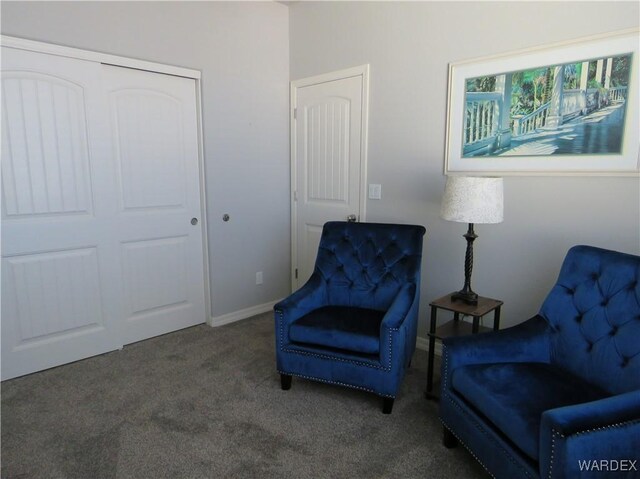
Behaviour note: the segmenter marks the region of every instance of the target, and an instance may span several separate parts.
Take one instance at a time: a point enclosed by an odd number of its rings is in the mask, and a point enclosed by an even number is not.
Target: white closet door
[[[2,47],[2,379],[7,379],[116,349],[123,345],[200,323],[205,321],[205,306],[195,80],[110,66],[99,63]]]
[[[205,308],[197,130],[196,87],[193,79],[103,65],[103,76],[107,91],[117,180],[117,213],[114,224],[122,267],[123,309],[122,340],[126,344],[204,322]]]
[[[114,213],[114,181],[110,145],[101,138],[109,124],[105,114],[106,98],[101,89],[101,64],[6,48],[2,49],[2,380],[116,349],[121,345],[117,332],[120,297],[119,285],[113,280],[117,277],[116,248],[112,240],[110,218]]]

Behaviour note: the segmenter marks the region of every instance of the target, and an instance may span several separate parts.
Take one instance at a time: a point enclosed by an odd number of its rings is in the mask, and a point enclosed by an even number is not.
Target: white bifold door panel
[[[295,245],[296,253],[293,261],[298,273],[294,277],[294,289],[301,287],[308,279],[313,271],[323,224],[328,221],[358,220],[361,213],[361,186],[363,115],[363,77],[359,75],[330,81],[324,81],[296,88],[295,143]]]
[[[203,322],[205,318],[195,80],[104,65],[95,62],[2,47],[2,379],[7,379],[117,349],[128,343]]]
[[[122,339],[126,344],[200,323],[205,320],[202,240],[198,153],[196,95],[195,80],[104,65],[104,79],[108,93],[118,195],[115,228],[118,232],[119,255],[122,266],[123,310]]]
[[[2,48],[2,310],[1,326],[2,346],[2,380],[116,349],[121,346],[116,325],[120,315],[119,263],[113,225],[116,196],[109,140],[103,133],[109,129],[106,100],[101,84],[101,64],[6,48]]]

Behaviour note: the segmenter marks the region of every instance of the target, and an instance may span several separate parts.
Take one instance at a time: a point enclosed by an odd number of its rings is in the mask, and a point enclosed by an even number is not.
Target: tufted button
[[[608,305],[609,299],[607,298],[605,299],[601,302],[601,306],[604,307],[606,307]]]
[[[637,281],[633,281],[629,286],[628,288],[630,291],[634,291],[638,283]]]
[[[595,281],[597,281],[599,278],[599,274],[597,273],[592,273],[591,275],[591,279]]]
[[[583,318],[583,317],[581,314],[575,317],[575,321],[578,323],[582,323],[581,322]]]
[[[618,331],[618,327],[614,326],[609,333],[609,336],[613,336],[616,335],[617,331]]]
[[[629,358],[627,357],[622,357],[621,367],[625,367],[627,366],[629,362]]]
[[[569,288],[567,288],[567,293],[570,295],[572,295],[576,292],[573,289]]]
[[[590,352],[593,348],[593,344],[590,342],[589,341],[586,349],[587,352]]]
[[[339,264],[337,267],[338,270],[342,270],[344,269],[344,265],[343,264]]]

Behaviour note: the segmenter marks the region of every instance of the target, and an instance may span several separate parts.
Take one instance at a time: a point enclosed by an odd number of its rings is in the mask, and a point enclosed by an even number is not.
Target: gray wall
[[[368,182],[382,184],[382,201],[368,200],[368,221],[416,222],[427,226],[422,294],[421,335],[425,335],[427,301],[462,287],[466,225],[439,220],[439,207],[445,181],[443,170],[446,116],[448,63],[621,29],[638,26],[639,3],[515,2],[406,2],[300,2],[290,5],[290,58],[291,80],[367,63],[371,64]],[[509,177],[505,179],[505,222],[499,225],[477,225],[473,287],[479,294],[504,299],[504,324],[515,324],[535,314],[557,275],[562,258],[571,245],[583,243],[640,254],[640,185],[637,178],[583,177]]]
[[[217,316],[286,296],[289,290],[289,230],[288,81],[369,62],[371,66],[369,153],[369,182],[383,184],[383,200],[368,202],[368,220],[422,223],[428,228],[423,274],[421,335],[425,333],[427,300],[463,286],[464,225],[443,221],[437,216],[445,179],[442,173],[445,134],[447,63],[639,25],[639,3],[545,2],[528,3],[358,2],[296,2],[289,7],[275,2],[113,2],[1,2],[2,33],[202,70],[205,155],[208,199],[213,315]],[[640,184],[636,178],[510,177],[505,180],[505,222],[499,225],[478,225],[473,288],[482,294],[505,299],[504,324],[515,324],[534,314],[557,274],[562,257],[572,244],[585,243],[640,254]],[[255,286],[255,271],[264,271],[265,285]],[[220,220],[226,211],[233,217],[228,224]]]
[[[204,140],[208,210],[211,274],[212,314],[217,316],[281,298],[290,291],[288,99],[289,66],[288,9],[285,5],[269,2],[1,2],[2,34],[4,34],[202,70]],[[264,285],[255,286],[256,271],[264,271]],[[231,222],[223,223],[221,218],[224,213],[231,214]]]

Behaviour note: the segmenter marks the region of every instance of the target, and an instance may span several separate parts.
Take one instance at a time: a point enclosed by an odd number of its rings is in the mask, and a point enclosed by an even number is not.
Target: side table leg
[[[427,373],[427,386],[425,396],[428,398],[432,397],[431,392],[433,388],[433,370],[434,366],[435,344],[435,335],[437,316],[437,308],[432,305],[431,310],[429,338],[428,366]]]
[[[499,330],[500,320],[500,316],[501,306],[499,306],[495,309],[494,314],[494,328],[493,326],[494,331],[498,331]]]
[[[435,337],[430,336],[429,341],[429,350],[428,363],[427,384],[427,388],[426,390],[427,394],[431,393],[433,386],[433,372],[434,366],[435,344]]]
[[[479,325],[480,317],[478,316],[473,316],[472,330],[472,334],[477,334],[479,330]]]

